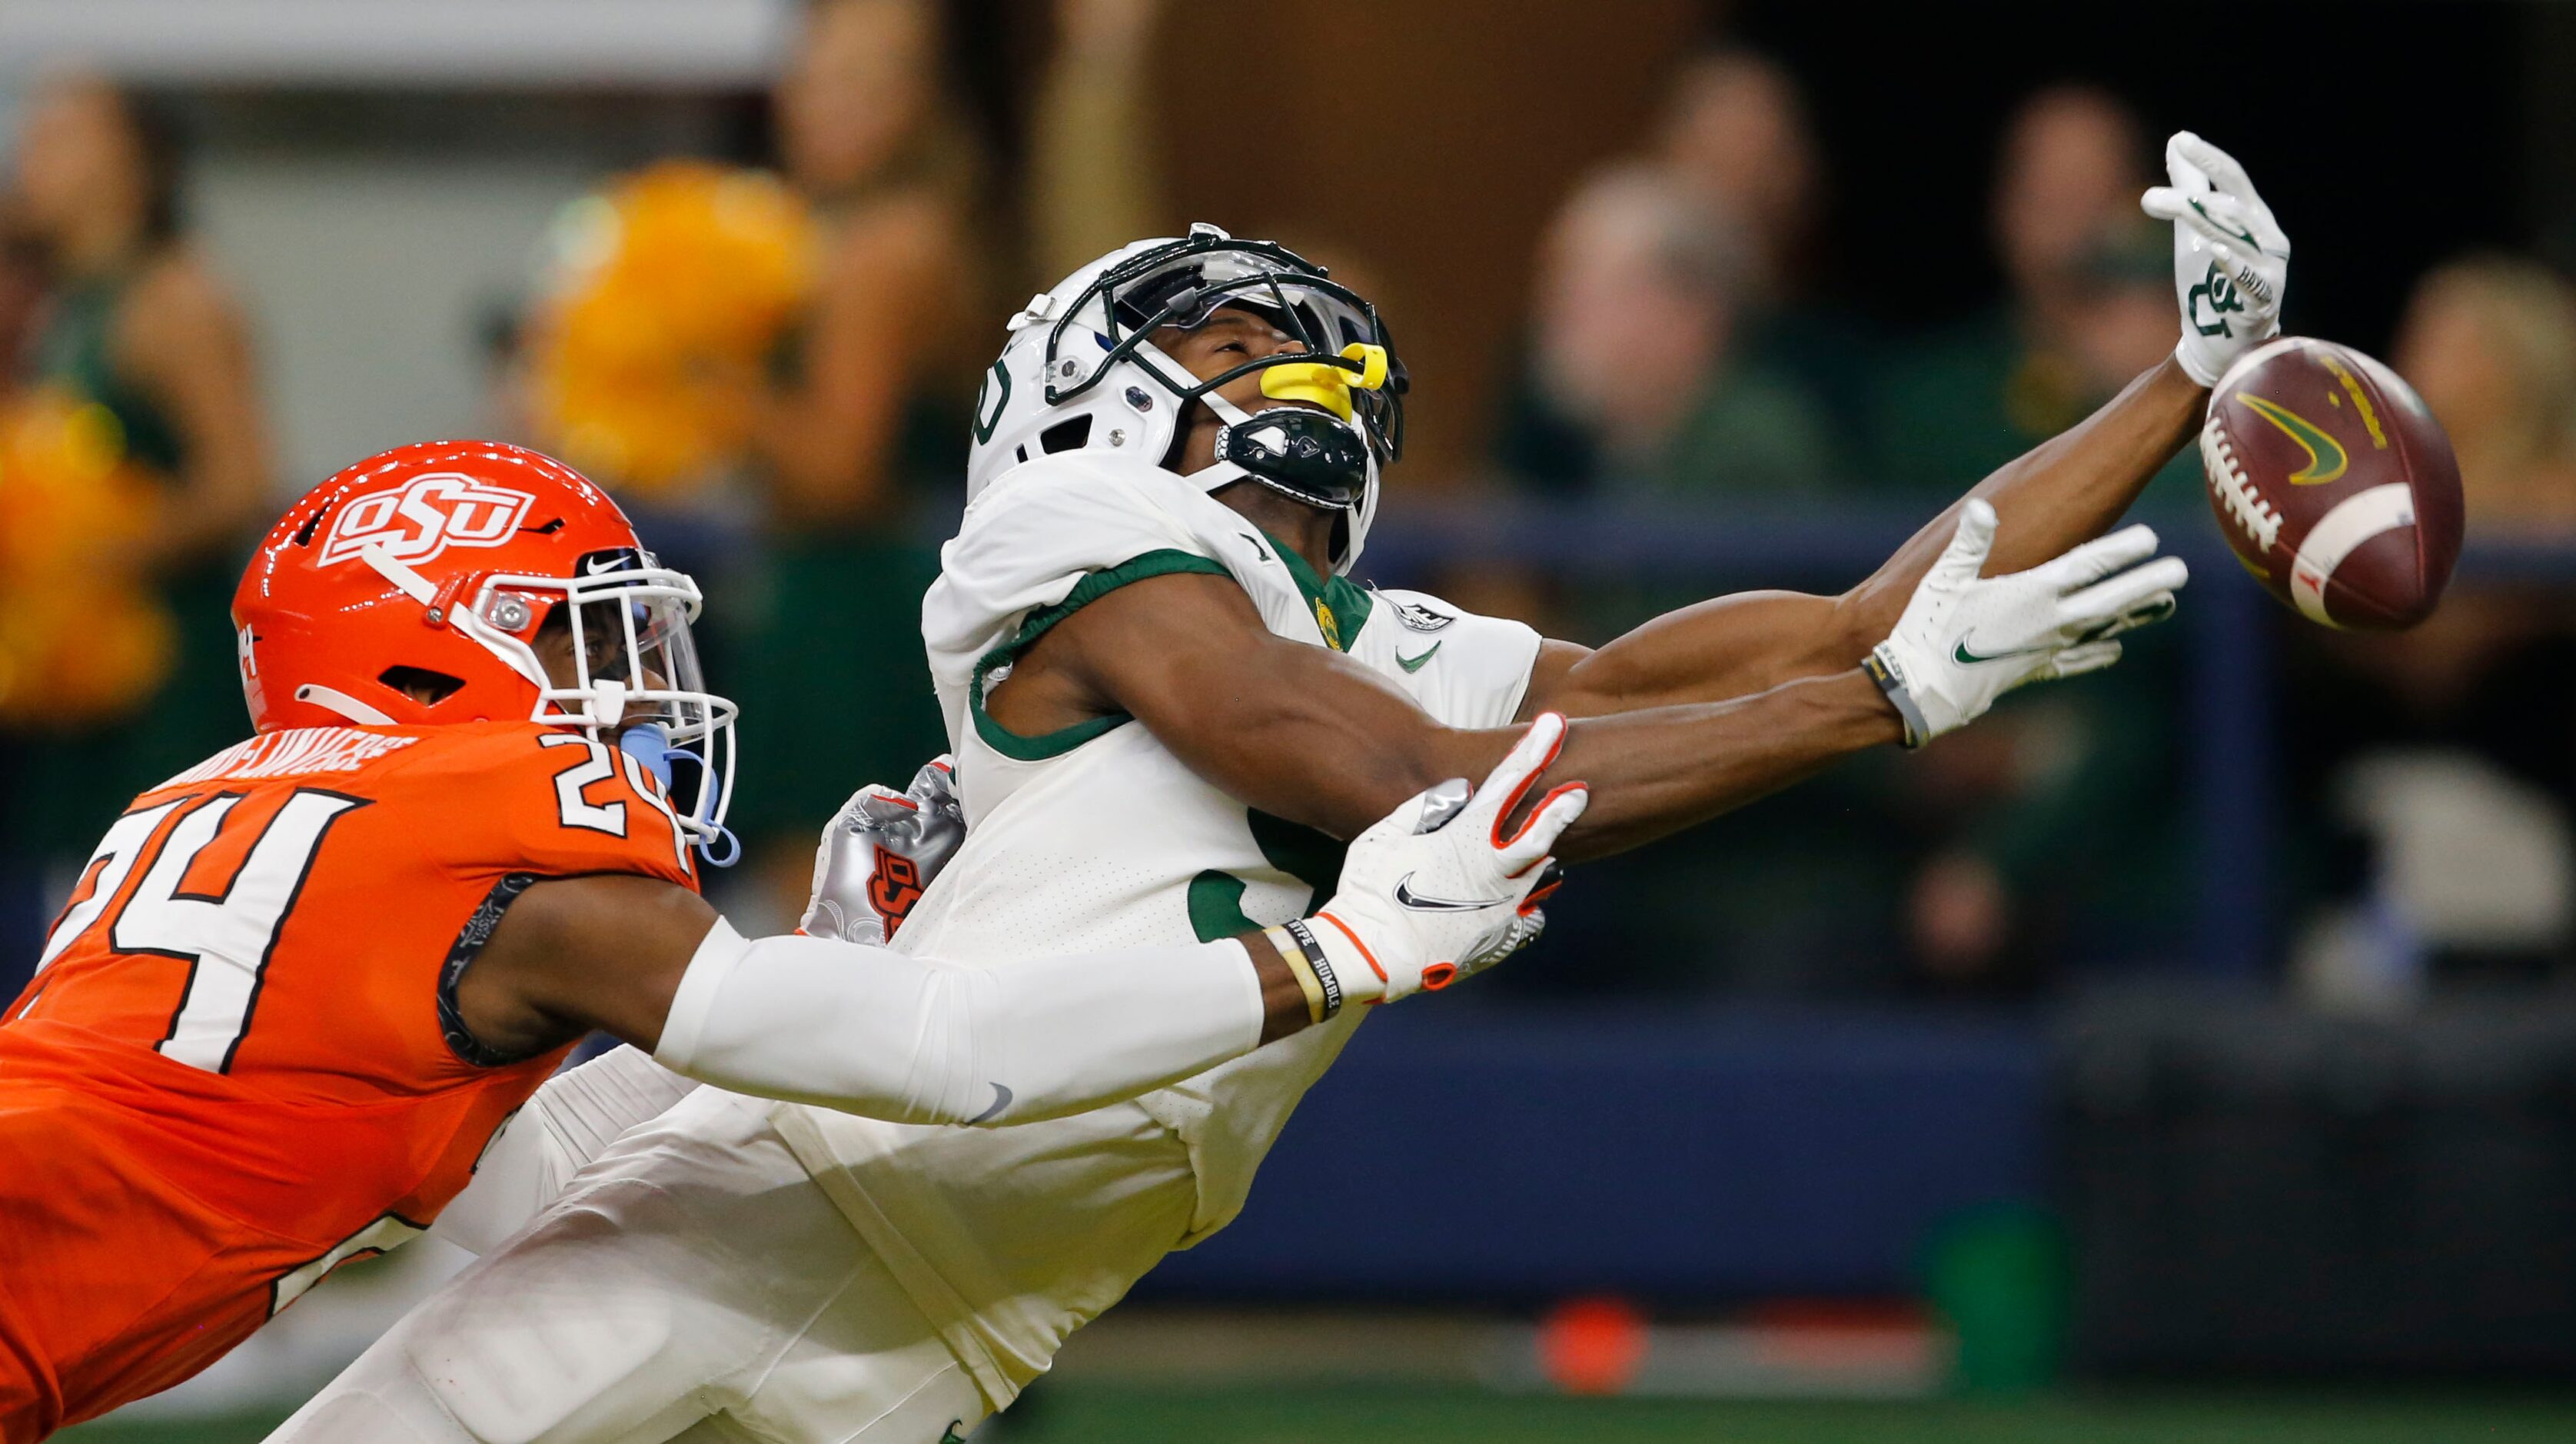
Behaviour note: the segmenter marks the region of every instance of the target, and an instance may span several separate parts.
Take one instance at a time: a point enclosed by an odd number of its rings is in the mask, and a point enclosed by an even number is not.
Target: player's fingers
[[[2170,186],[2155,186],[2143,192],[2140,199],[2141,210],[2150,217],[2168,221],[2178,221],[2190,212],[2180,190]]]
[[[2170,591],[2157,593],[2106,622],[2100,623],[2081,632],[2076,640],[2086,642],[2118,636],[2133,630],[2169,619],[2177,609],[2177,600]]]
[[[1588,790],[1581,782],[1561,785],[1548,794],[1527,824],[1499,849],[1499,860],[1507,876],[1518,877],[1546,861],[1558,837],[1581,816],[1588,805]]]
[[[1933,572],[1954,583],[1971,580],[1980,575],[1991,549],[1999,518],[1991,504],[1981,498],[1971,498],[1963,504],[1953,536],[1934,565]]]
[[[1565,716],[1554,712],[1541,712],[1507,754],[1476,788],[1469,806],[1459,823],[1489,837],[1495,847],[1504,846],[1503,824],[1562,749],[1568,725]]]
[[[2101,670],[2115,664],[2122,656],[2122,643],[2115,640],[2103,640],[2061,650],[2033,680],[2061,679]]]
[[[2159,542],[2151,526],[2139,522],[2080,545],[2049,564],[2052,578],[2062,588],[2072,588],[2104,578],[2153,556]]]
[[[2169,142],[2169,150],[2177,151],[2220,190],[2234,196],[2251,199],[2256,193],[2250,177],[2241,164],[2227,152],[2190,131],[2176,132]]]
[[[2244,214],[2249,229],[2256,238],[2259,249],[2266,254],[2279,259],[2287,259],[2291,253],[2291,242],[2267,206],[2255,201],[2246,207]]]
[[[2259,269],[2247,259],[2247,248],[2233,242],[2211,242],[2208,247],[2215,263],[2222,272],[2231,276],[2237,287],[2260,303],[2268,305],[2276,299],[2275,288]],[[2274,253],[2278,259],[2286,259],[2287,251]]]
[[[2228,230],[2251,234],[2249,208],[2237,198],[2222,192],[2213,193],[2194,198],[2197,202],[2196,209],[2214,223]]]
[[[1402,802],[1367,832],[1382,837],[1409,837],[1419,833],[1435,789],[1425,789]]]
[[[2213,187],[2209,175],[2193,158],[2185,142],[2200,143],[2197,136],[2187,131],[2177,132],[2168,139],[2164,155],[2168,176],[2174,187],[2188,195],[2204,194]]]
[[[2188,566],[2180,557],[2160,557],[2063,598],[2060,613],[2068,625],[2084,627],[2112,620],[2143,607],[2160,593],[2178,592],[2188,581]]]
[[[925,801],[942,801],[953,795],[954,771],[953,759],[946,753],[926,763],[918,770],[907,791],[910,795]]]
[[[920,810],[920,804],[912,797],[881,784],[871,784],[855,793],[843,813],[844,819],[853,825],[889,823],[912,816]]]
[[[2245,244],[2246,236],[2225,227],[2200,210],[2186,206],[2183,213],[2171,219],[2188,228],[2206,246],[2211,247],[2222,253],[2222,263],[2232,265],[2230,246]]]
[[[1563,883],[1564,869],[1554,858],[1544,860],[1533,884],[1523,896],[1518,908],[1521,917],[1535,919],[1532,934],[1544,925],[1544,915],[1540,905],[1557,892]]]

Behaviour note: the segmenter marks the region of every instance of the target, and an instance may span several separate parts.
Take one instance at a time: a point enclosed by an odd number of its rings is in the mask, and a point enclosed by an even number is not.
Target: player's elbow
[[[1491,759],[1478,760],[1472,734],[1451,729],[1441,728],[1350,760],[1340,786],[1319,791],[1314,800],[1313,816],[1291,818],[1346,843],[1415,795],[1452,778],[1480,779],[1490,767]]]

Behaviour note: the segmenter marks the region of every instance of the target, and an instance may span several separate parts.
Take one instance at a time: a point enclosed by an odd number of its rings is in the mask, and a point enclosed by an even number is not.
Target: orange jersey
[[[534,879],[609,872],[645,874],[695,889],[695,870],[659,783],[631,758],[576,733],[522,722],[423,728],[320,728],[264,733],[147,792],[109,829],[48,940],[36,975],[0,1024],[0,1441],[17,1444],[193,1375],[344,1260],[380,1252],[419,1232],[465,1184],[491,1135],[561,1061],[564,1048],[525,1058],[491,1056],[457,1021],[452,990],[512,898]]]

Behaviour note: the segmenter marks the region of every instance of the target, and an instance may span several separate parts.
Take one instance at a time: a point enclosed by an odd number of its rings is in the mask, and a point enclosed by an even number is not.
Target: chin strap
[[[360,558],[404,594],[425,606],[432,605],[436,596],[436,588],[424,576],[396,558],[379,543],[369,542],[360,548]]]
[[[308,703],[335,713],[347,720],[361,725],[396,726],[395,719],[378,709],[339,690],[318,684],[308,683],[298,687],[293,695],[296,701]]]
[[[1232,463],[1275,490],[1320,509],[1346,511],[1359,505],[1365,495],[1369,461],[1366,443],[1353,425],[1332,416],[1296,406],[1262,412],[1246,420],[1222,424],[1213,443],[1217,459]]]
[[[1259,371],[1262,394],[1272,399],[1305,404],[1250,412],[1213,390],[1199,397],[1221,423],[1214,444],[1214,460],[1293,499],[1321,509],[1353,512],[1366,502],[1371,450],[1356,418],[1352,389],[1375,390],[1385,385],[1390,365],[1384,349],[1355,343],[1342,354],[1362,367],[1358,375],[1330,362],[1285,362]],[[1201,483],[1210,490],[1224,482],[1204,475]]]

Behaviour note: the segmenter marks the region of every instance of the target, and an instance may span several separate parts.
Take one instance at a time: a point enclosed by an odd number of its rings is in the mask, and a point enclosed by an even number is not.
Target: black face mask
[[[1358,505],[1365,491],[1369,450],[1358,429],[1338,417],[1298,407],[1280,407],[1220,427],[1215,440],[1216,459],[1240,466],[1252,479],[1307,504],[1331,511]]]

